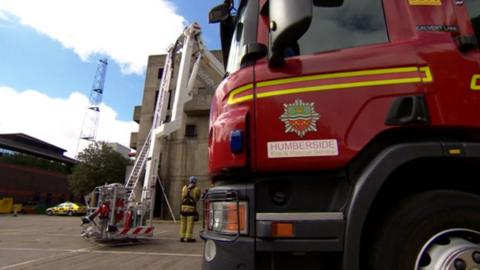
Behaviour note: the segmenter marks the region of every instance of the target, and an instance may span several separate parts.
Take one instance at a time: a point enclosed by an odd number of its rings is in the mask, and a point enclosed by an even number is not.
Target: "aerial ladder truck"
[[[182,126],[184,115],[184,105],[192,99],[192,91],[198,75],[210,87],[214,88],[216,85],[207,72],[223,76],[224,68],[222,64],[205,46],[201,37],[201,28],[196,22],[186,28],[176,41],[167,50],[163,73],[156,102],[152,127],[147,136],[144,144],[138,153],[132,170],[125,184],[116,183],[106,184],[95,188],[86,199],[91,213],[82,219],[83,237],[104,242],[127,239],[147,239],[152,238],[154,229],[152,222],[155,198],[155,189],[157,180],[166,199],[166,194],[158,174],[160,153],[161,153],[164,139],[177,130]],[[171,81],[176,78],[174,92],[170,91]],[[171,112],[168,111],[168,105],[169,100],[173,101]],[[166,200],[170,213],[174,216],[167,199]],[[172,117],[166,117],[170,112]],[[173,94],[173,100],[169,96]]]

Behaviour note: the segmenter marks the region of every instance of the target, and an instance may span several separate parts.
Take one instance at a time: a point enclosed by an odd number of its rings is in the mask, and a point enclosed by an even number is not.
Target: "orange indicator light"
[[[272,226],[272,237],[293,237],[294,235],[294,229],[293,224],[289,223],[273,223]]]

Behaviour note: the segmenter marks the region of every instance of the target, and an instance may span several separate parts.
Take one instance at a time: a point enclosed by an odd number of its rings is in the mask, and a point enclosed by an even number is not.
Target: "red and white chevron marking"
[[[140,226],[142,227],[126,228],[122,229],[119,234],[122,235],[131,235],[135,236],[144,235],[152,235],[153,233],[154,227],[146,227]]]

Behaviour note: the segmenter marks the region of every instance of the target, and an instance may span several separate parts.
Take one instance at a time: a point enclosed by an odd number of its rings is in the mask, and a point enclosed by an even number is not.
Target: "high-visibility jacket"
[[[182,198],[181,209],[180,214],[185,216],[194,215],[196,208],[196,204],[199,199],[200,199],[201,193],[200,189],[196,186],[188,187],[190,186],[186,185],[182,188]]]

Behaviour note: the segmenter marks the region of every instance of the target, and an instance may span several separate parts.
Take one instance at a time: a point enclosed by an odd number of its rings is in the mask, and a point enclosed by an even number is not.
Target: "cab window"
[[[323,7],[313,6],[312,22],[309,29],[301,38],[298,42],[297,54],[308,54],[333,50],[363,46],[373,44],[388,42],[388,38],[385,21],[382,0],[345,0],[343,5],[339,7]]]
[[[229,53],[227,61],[226,70],[227,74],[232,73],[249,64],[246,61],[242,62],[242,59],[245,54],[245,44],[256,43],[257,33],[258,9],[258,1],[253,1],[241,0],[238,8],[233,9],[232,14],[236,19],[234,26],[229,29],[233,29],[232,40],[231,40]]]
[[[239,18],[234,31],[230,48],[228,61],[226,71],[229,73],[233,72],[239,69],[241,64],[241,58],[243,54],[243,45],[245,44],[244,39],[244,29],[245,19],[246,15],[245,8],[241,8],[238,14]]]
[[[478,0],[466,0],[465,2],[469,15],[471,19],[472,25],[474,29],[476,36],[478,42],[480,42],[480,4]]]

